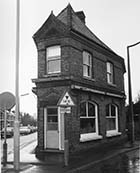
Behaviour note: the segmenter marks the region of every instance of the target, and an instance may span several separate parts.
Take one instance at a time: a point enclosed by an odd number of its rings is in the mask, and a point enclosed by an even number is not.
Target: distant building
[[[52,13],[38,31],[34,34],[33,38],[37,47],[38,55],[38,75],[37,79],[32,79],[36,86],[32,91],[37,95],[38,101],[38,139],[37,154],[39,157],[42,153],[45,156],[56,152],[56,155],[63,153],[65,140],[68,140],[69,144],[70,153],[81,150],[99,146],[102,147],[106,144],[111,145],[116,142],[125,140],[125,125],[126,121],[125,110],[125,103],[124,80],[125,66],[123,58],[119,56],[107,46],[96,36],[89,30],[85,23],[85,15],[83,11],[76,12],[75,13],[70,4],[56,16]]]

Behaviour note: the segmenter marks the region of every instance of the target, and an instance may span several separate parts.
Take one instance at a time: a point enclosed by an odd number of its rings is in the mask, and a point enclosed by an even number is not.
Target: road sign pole
[[[4,114],[4,137],[3,150],[3,165],[6,166],[7,160],[7,136],[6,138],[7,134],[7,113],[5,109]]]

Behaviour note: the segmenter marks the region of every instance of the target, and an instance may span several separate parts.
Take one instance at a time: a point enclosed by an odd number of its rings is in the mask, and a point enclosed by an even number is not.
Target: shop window
[[[106,107],[106,125],[107,135],[113,133],[111,134],[115,133],[118,133],[118,107],[116,105],[112,104],[108,104]]]
[[[98,135],[98,122],[97,117],[98,119],[97,114],[97,105],[95,103],[88,101],[86,102],[82,102],[80,105],[80,133],[83,137],[83,135],[91,134],[94,138],[94,135]],[[91,139],[91,136],[90,137]]]
[[[61,71],[61,50],[60,46],[51,46],[53,47],[48,47],[46,50],[46,61],[47,65],[46,68],[46,72],[47,74],[60,73]]]
[[[91,54],[87,53],[89,52],[84,51],[83,54],[83,76],[85,77],[92,78],[92,58]]]

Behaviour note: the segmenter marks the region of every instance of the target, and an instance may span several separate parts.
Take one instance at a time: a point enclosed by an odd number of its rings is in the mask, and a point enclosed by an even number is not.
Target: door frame
[[[58,149],[60,150],[64,150],[63,146],[62,148],[61,134],[62,136],[61,122],[61,116],[60,118],[61,114],[60,115],[61,112],[60,111],[61,107],[59,106],[60,107],[56,106],[47,106],[49,107],[44,107],[44,149],[48,148],[47,147],[47,138],[46,140],[47,136],[47,108],[50,107],[57,107],[58,115],[58,140],[59,144]]]

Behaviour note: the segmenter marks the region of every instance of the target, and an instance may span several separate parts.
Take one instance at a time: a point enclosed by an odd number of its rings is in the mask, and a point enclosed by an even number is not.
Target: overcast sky
[[[57,15],[62,10],[70,3],[75,11],[79,11],[83,10],[86,16],[86,24],[92,32],[96,35],[106,44],[114,51],[125,59],[126,67],[127,69],[127,61],[126,48],[127,46],[140,41],[140,0],[20,0],[20,8],[21,12],[20,19],[20,91],[19,95],[23,94],[28,93],[30,94],[25,96],[20,97],[21,111],[27,112],[33,115],[36,111],[36,96],[32,94],[31,90],[34,85],[30,80],[37,77],[37,51],[34,42],[32,38],[33,34],[38,30],[48,17],[53,9],[54,14]],[[15,50],[16,40],[15,42],[16,34],[16,0],[0,0],[0,82],[0,93],[7,91],[11,92],[15,95]],[[131,66],[132,78],[132,86],[133,98],[134,100],[140,91],[140,45],[139,45],[130,49]],[[127,94],[127,74],[125,74],[125,82],[126,96]]]

